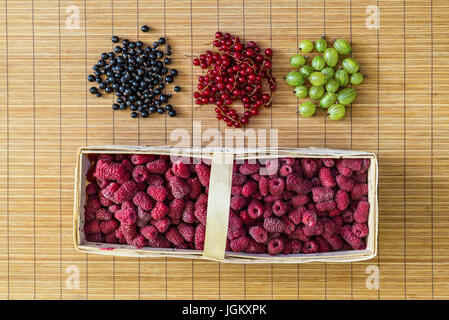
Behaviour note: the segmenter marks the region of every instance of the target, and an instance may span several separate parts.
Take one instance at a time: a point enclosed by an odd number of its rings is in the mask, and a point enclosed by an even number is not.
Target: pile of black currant
[[[168,103],[172,95],[166,92],[167,86],[173,82],[178,73],[176,69],[168,69],[171,62],[171,47],[166,42],[166,38],[162,37],[149,46],[140,41],[133,42],[127,39],[121,40],[122,45],[117,45],[110,53],[102,53],[99,62],[93,66],[94,74],[88,75],[88,81],[98,83],[98,88],[94,86],[90,88],[90,92],[98,97],[102,96],[101,89],[106,93],[114,93],[117,97],[116,102],[111,106],[115,110],[123,110],[130,109],[132,118],[142,117],[147,118],[152,113],[164,114],[166,110],[171,118],[177,115],[172,105]],[[111,37],[113,44],[121,41],[118,36]],[[145,32],[149,31],[149,26],[142,26],[141,30]],[[176,93],[181,90],[178,85],[173,88]],[[165,47],[165,52],[161,49]]]

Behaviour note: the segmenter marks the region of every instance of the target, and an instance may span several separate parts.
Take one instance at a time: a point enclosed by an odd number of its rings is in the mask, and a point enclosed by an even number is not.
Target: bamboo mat
[[[52,0],[0,0],[0,297],[4,299],[412,299],[449,298],[449,183],[449,110],[448,106],[449,62],[449,7],[447,1],[390,1],[220,0],[112,0],[108,1]],[[199,71],[190,64],[190,56],[205,51],[217,29],[234,33],[247,40],[255,40],[263,47],[271,46],[274,51],[274,73],[279,83],[272,110],[266,110],[250,124],[250,128],[278,129],[280,147],[310,146],[354,149],[376,152],[380,164],[379,195],[380,219],[378,257],[366,262],[293,265],[234,265],[188,260],[119,258],[80,254],[73,249],[71,232],[75,157],[78,146],[103,144],[152,145],[174,144],[170,133],[177,128],[191,129],[194,121],[201,121],[203,131],[209,128],[225,129],[215,118],[212,107],[195,108],[191,96],[194,77]],[[176,82],[184,90],[173,99],[179,114],[176,118],[160,117],[138,121],[129,118],[129,113],[112,112],[110,95],[98,99],[86,93],[89,86],[86,79],[99,54],[111,49],[111,34],[151,42],[165,34],[173,48],[173,61],[180,74]],[[355,54],[368,78],[358,90],[359,96],[343,122],[326,122],[322,116],[304,120],[295,115],[297,101],[281,78],[288,69],[288,58],[297,51],[297,40],[322,36],[351,38]],[[380,29],[370,29],[366,27],[369,5],[380,9]],[[79,28],[66,28],[66,18],[79,10]],[[380,278],[378,288],[366,285],[369,275],[378,269]],[[138,32],[141,24],[151,25],[152,32],[144,34]],[[75,282],[79,274],[79,288]]]

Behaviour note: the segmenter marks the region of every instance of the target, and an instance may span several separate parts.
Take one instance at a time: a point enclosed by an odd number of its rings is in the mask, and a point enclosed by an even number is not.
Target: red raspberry
[[[135,238],[128,242],[129,245],[134,246],[138,248],[141,248],[146,246],[147,245],[147,241],[146,240],[143,236],[139,234]]]
[[[317,243],[318,247],[318,252],[324,253],[325,252],[329,252],[330,250],[329,244],[328,243],[325,239],[320,236],[319,236],[315,238],[315,242]]]
[[[115,214],[115,218],[121,222],[122,224],[131,225],[137,222],[137,215],[136,211],[130,208],[128,209],[122,209],[116,212]]]
[[[348,207],[349,203],[349,197],[346,191],[340,189],[336,192],[335,201],[338,209],[343,211],[344,210]]]
[[[335,251],[340,250],[343,245],[343,241],[339,235],[335,234],[325,234],[327,233],[323,234],[323,238],[327,241],[332,250]]]
[[[201,163],[195,165],[195,170],[200,181],[202,185],[206,187],[209,186],[210,174],[210,168],[205,164]]]
[[[184,209],[182,216],[182,220],[187,223],[192,223],[196,222],[196,219],[194,213],[194,206],[193,202],[189,201],[188,201],[185,206]]]
[[[177,246],[181,245],[184,241],[184,239],[176,227],[171,227],[167,232],[165,235],[166,239],[172,243],[176,246]]]
[[[95,167],[93,166],[91,166],[88,170],[86,174],[86,180],[91,183],[96,181],[96,178],[94,177]]]
[[[179,199],[184,197],[190,193],[190,189],[187,183],[179,177],[175,176],[169,182],[170,187],[171,189],[171,193],[172,193],[174,197]]]
[[[247,176],[244,175],[239,173],[234,173],[232,177],[232,185],[243,185],[247,180]]]
[[[151,219],[151,216],[149,212],[143,210],[142,208],[138,207],[137,210],[137,225],[138,227],[142,227],[148,224],[148,223]]]
[[[208,203],[208,196],[205,194],[203,193],[196,199],[195,204],[195,208],[201,205],[207,205]]]
[[[313,211],[307,210],[302,213],[302,221],[304,225],[308,227],[312,227],[316,225],[317,220],[317,216]]]
[[[111,233],[106,234],[104,238],[105,238],[105,242],[109,244],[116,244],[117,242],[117,238],[115,236],[115,232],[111,232]]]
[[[138,235],[136,225],[134,224],[129,225],[125,224],[121,224],[117,230],[116,228],[116,237],[120,239],[121,238],[123,238],[128,244]]]
[[[259,173],[255,173],[251,175],[250,174],[251,179],[252,179],[257,182],[258,182],[260,178],[260,174]]]
[[[285,222],[286,226],[284,232],[287,236],[288,235],[293,232],[296,228],[296,225],[286,216],[282,216],[281,219]]]
[[[240,218],[234,211],[230,210],[228,224],[228,228],[233,229],[239,229],[243,227],[242,221]]]
[[[101,194],[106,198],[111,200],[114,201],[114,195],[116,191],[120,188],[120,185],[114,182],[110,182],[105,188],[101,190]]]
[[[126,201],[121,204],[121,209],[124,210],[128,209],[137,210],[137,207],[130,201]]]
[[[110,213],[115,214],[119,209],[120,211],[120,207],[118,205],[114,204],[110,205],[108,208],[109,212],[112,212]]]
[[[86,234],[86,240],[90,242],[104,243],[104,236],[100,233],[92,233],[90,234]]]
[[[327,214],[323,213],[326,211],[330,211],[335,209],[336,205],[335,201],[333,200],[329,200],[327,201],[323,201],[316,204],[316,209],[319,211],[323,212],[322,214],[323,216]]]
[[[101,233],[100,225],[100,221],[98,220],[92,220],[94,221],[89,221],[85,222],[84,229],[85,234]]]
[[[296,225],[300,224],[302,221],[302,216],[305,211],[306,213],[306,208],[302,206],[299,207],[289,212],[288,216],[291,221]]]
[[[152,173],[154,174],[149,174],[148,179],[147,177],[146,183],[150,186],[163,186],[165,185],[165,181],[164,181],[163,177],[158,174],[156,174]]]
[[[284,191],[285,183],[283,179],[281,178],[276,178],[269,180],[268,184],[270,192],[273,196],[281,196]]]
[[[137,166],[133,169],[132,174],[133,180],[139,183],[143,182],[147,180],[149,176],[149,173],[145,166],[141,165]]]
[[[366,158],[363,158],[362,160],[362,164],[361,168],[360,173],[364,173],[365,172],[369,169],[370,163],[370,159]]]
[[[241,164],[239,168],[239,172],[244,175],[251,175],[259,172],[259,168],[260,168],[259,164],[258,164],[245,163]]]
[[[149,185],[146,191],[148,195],[152,198],[157,201],[164,201],[168,194],[168,191],[166,187],[165,186],[151,185]]]
[[[302,230],[306,236],[322,235],[324,231],[324,225],[322,221],[320,220],[318,220],[314,226],[310,227],[305,225],[302,229]]]
[[[248,180],[244,185],[242,189],[242,195],[246,197],[250,197],[252,195],[257,191],[258,187],[258,183],[252,180]]]
[[[164,217],[164,218],[157,220],[152,221],[151,224],[156,227],[157,230],[161,233],[165,233],[168,229],[170,227],[171,223],[170,219],[168,217]]]
[[[268,231],[269,232],[282,232],[284,231],[286,226],[285,222],[280,219],[272,217],[268,218],[265,218],[264,221],[263,225],[264,229]]]
[[[354,186],[354,182],[352,178],[344,176],[345,175],[339,175],[336,177],[336,181],[339,187],[343,190],[348,191],[346,192],[351,192]]]
[[[343,217],[341,216],[337,216],[332,219],[334,221],[335,227],[335,233],[337,233],[339,234],[344,223]]]
[[[179,223],[177,227],[179,232],[184,239],[188,242],[192,242],[194,239],[195,232],[195,228],[191,225],[182,222],[180,223]]]
[[[104,234],[108,234],[116,230],[118,226],[118,222],[115,220],[110,220],[108,221],[102,221],[100,224],[100,228],[102,233]]]
[[[351,199],[354,200],[360,199],[362,197],[368,195],[368,185],[366,184],[355,184],[354,187],[351,192]]]
[[[367,177],[368,177],[367,173],[355,172],[354,175],[354,180],[356,183],[360,183],[365,184],[367,183]]]
[[[321,182],[319,178],[320,177],[314,177],[310,180],[311,182],[313,187],[319,187],[321,186]]]
[[[96,211],[96,215],[95,215],[97,220],[103,220],[101,221],[107,220],[111,220],[113,217],[112,213],[107,209],[105,208],[100,208]]]
[[[230,246],[231,246],[231,250],[235,252],[242,252],[248,247],[249,243],[249,239],[246,237],[241,237],[231,241]]]
[[[277,216],[281,216],[285,214],[288,210],[288,205],[284,202],[280,200],[276,200],[273,205],[272,208],[273,213]]]
[[[261,254],[266,252],[267,250],[267,249],[266,245],[259,243],[258,243],[252,239],[249,239],[249,243],[245,251],[246,253],[253,254]]]
[[[166,172],[168,165],[166,161],[162,159],[159,159],[148,162],[146,165],[146,167],[150,173],[157,173],[161,174]]]
[[[324,166],[328,167],[329,168],[334,166],[335,164],[335,163],[334,159],[330,158],[323,158],[322,161]]]
[[[332,189],[321,187],[316,187],[312,189],[313,201],[316,203],[324,201],[331,200],[334,198],[334,192]]]
[[[105,197],[100,193],[99,194],[99,199],[100,203],[102,206],[107,207],[113,204],[113,201]]]
[[[156,155],[148,154],[133,154],[131,157],[131,162],[135,165],[142,165],[154,160],[158,158],[157,157]]]
[[[165,173],[164,176],[165,180],[170,181],[174,176],[173,172],[172,171],[170,167]]]
[[[231,196],[238,196],[242,194],[242,188],[244,188],[240,185],[235,185],[237,186],[232,186],[231,189]]]
[[[335,180],[330,169],[326,167],[322,167],[319,172],[319,178],[322,186],[325,187],[329,188],[333,188],[336,184]]]
[[[269,179],[263,176],[261,176],[259,180],[259,190],[261,195],[263,196],[267,196],[269,192],[269,188],[268,185]]]
[[[231,196],[230,206],[232,209],[238,211],[242,209],[247,206],[247,201],[245,197],[241,196],[233,196],[232,198]]]
[[[344,222],[349,224],[354,222],[354,216],[352,211],[350,210],[346,210],[342,215],[343,220]]]
[[[184,163],[182,159],[180,159],[173,163],[172,167],[172,171],[174,175],[185,179],[189,177],[190,177],[190,172],[189,165],[185,163]]]
[[[256,219],[262,216],[264,211],[264,208],[261,202],[257,200],[252,200],[248,207],[248,214],[252,219]]]
[[[127,159],[123,159],[122,161],[121,159],[121,164],[124,166],[127,171],[132,171],[133,167],[134,167],[132,163]]]
[[[284,201],[288,201],[291,200],[295,195],[295,193],[293,191],[289,191],[287,190],[282,194],[282,198]]]
[[[117,191],[113,194],[114,199],[112,199],[115,203],[120,204],[126,201],[131,200],[134,194],[136,193],[137,189],[137,185],[135,181],[129,180],[125,182],[124,182]]]
[[[369,209],[369,203],[366,201],[360,201],[357,206],[357,208],[354,213],[354,220],[361,223],[365,223],[368,221]]]
[[[293,173],[293,168],[291,166],[286,164],[281,167],[279,172],[280,176],[284,177],[288,176],[288,175]]]
[[[267,161],[266,160],[265,167],[268,175],[273,176],[271,175],[276,175],[278,171],[279,167],[279,160],[277,159],[271,159]]]
[[[255,221],[254,219],[250,217],[247,210],[241,210],[239,216],[240,214],[240,219],[241,219],[244,225],[253,225]]]
[[[290,241],[291,245],[291,253],[293,254],[297,254],[301,253],[301,251],[303,244],[300,240],[294,239],[293,239]]]
[[[271,217],[273,215],[272,208],[272,203],[268,203],[266,202],[262,205],[264,206],[263,217],[266,218]]]
[[[202,224],[206,225],[207,215],[207,206],[205,205],[200,205],[195,209],[194,214],[198,221]]]
[[[324,218],[320,220],[323,222],[324,229],[323,234],[326,235],[330,235],[335,233],[335,224],[333,220],[328,218]]]
[[[304,195],[308,193],[312,190],[313,185],[312,185],[311,181],[303,179],[299,176],[295,174],[291,174],[286,177],[285,185],[286,183],[286,189],[300,194],[304,194]]]
[[[94,176],[101,179],[110,180],[121,180],[125,176],[127,172],[125,168],[122,164],[114,162],[110,160],[106,159],[105,160],[101,159],[97,161],[97,162],[95,171]]]
[[[341,165],[354,171],[360,170],[362,167],[362,159],[357,159],[349,158],[347,159],[342,159],[341,161]]]
[[[141,208],[146,211],[150,211],[151,210],[153,206],[153,202],[152,201],[145,192],[138,192],[134,195],[133,200],[133,202],[136,206]]]
[[[252,226],[254,227],[250,227],[248,233],[249,231],[250,236],[258,243],[266,243],[267,239],[268,239],[268,235],[267,231],[263,228],[259,226]]]
[[[309,240],[309,236],[306,236],[303,231],[304,226],[300,225],[301,226],[297,226],[294,231],[289,234],[288,237],[291,239],[295,239],[303,241],[305,241]]]
[[[271,239],[268,243],[268,253],[271,255],[277,255],[284,251],[284,242],[282,238],[274,238],[276,239]]]
[[[302,251],[305,254],[317,253],[318,251],[318,245],[315,241],[311,240],[307,241],[306,241],[303,246]]]
[[[303,206],[307,204],[309,200],[309,197],[306,195],[298,195],[291,198],[291,204],[293,208],[297,208],[301,206]]]
[[[96,181],[97,185],[102,189],[106,188],[110,182],[110,181],[105,179],[97,178]]]
[[[352,169],[346,167],[342,164],[341,160],[337,162],[336,166],[339,173],[344,176],[348,176],[347,177],[352,175]]]
[[[148,245],[149,247],[158,248],[170,248],[172,247],[171,244],[164,236],[160,235],[154,240],[148,240]]]
[[[308,179],[310,179],[315,175],[317,168],[317,163],[312,159],[301,159],[301,165],[303,173]]]
[[[342,227],[341,231],[341,235],[344,240],[352,247],[352,249],[358,250],[362,248],[363,243],[361,239],[355,234],[353,233],[350,225],[346,225]]]
[[[170,204],[169,206],[170,210],[168,215],[172,218],[174,219],[178,219],[182,217],[182,214],[184,209],[184,205],[185,203],[183,199],[174,199]]]
[[[194,241],[195,247],[195,249],[199,250],[203,250],[204,248],[205,234],[206,230],[204,225],[200,224],[196,226]]]
[[[97,193],[98,191],[98,185],[95,183],[91,183],[86,186],[86,194],[89,195],[93,195]]]
[[[246,235],[246,232],[244,228],[243,227],[237,228],[232,228],[228,227],[228,232],[227,236],[229,240],[233,240],[242,237]]]
[[[151,211],[151,217],[156,220],[162,219],[163,218],[168,214],[169,210],[169,208],[162,202],[157,202],[154,206]]]
[[[352,225],[352,232],[357,236],[360,238],[363,238],[367,236],[368,234],[368,227],[366,223],[362,223],[356,222]]]
[[[189,197],[192,199],[196,199],[198,198],[202,191],[200,180],[196,177],[193,178],[187,178],[186,182],[190,188],[190,192]]]
[[[296,160],[295,158],[289,157],[283,157],[285,158],[280,158],[279,160],[281,164],[284,164],[292,166],[295,164]]]

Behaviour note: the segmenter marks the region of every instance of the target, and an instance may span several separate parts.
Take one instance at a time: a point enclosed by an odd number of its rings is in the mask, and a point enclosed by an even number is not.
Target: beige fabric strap
[[[229,213],[232,180],[233,158],[233,153],[214,153],[212,160],[209,188],[207,213],[206,232],[203,256],[210,259],[219,260],[224,259],[225,254]]]

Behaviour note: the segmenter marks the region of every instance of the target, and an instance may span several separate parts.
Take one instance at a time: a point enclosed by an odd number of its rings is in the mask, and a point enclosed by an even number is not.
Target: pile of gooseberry
[[[297,69],[288,73],[285,78],[288,85],[294,87],[294,93],[297,97],[303,99],[308,98],[310,99],[299,104],[298,111],[302,117],[310,117],[314,115],[317,109],[316,103],[320,108],[327,111],[328,119],[335,120],[340,120],[345,117],[346,107],[352,103],[355,99],[357,94],[355,89],[349,86],[349,84],[358,85],[363,82],[364,76],[359,72],[360,68],[358,61],[351,56],[352,47],[350,43],[343,39],[334,40],[333,47],[328,47],[328,43],[324,38],[320,38],[314,43],[309,40],[304,40],[300,42],[299,47],[301,54],[296,54],[291,57],[290,61],[290,65]],[[307,63],[308,57],[302,54],[312,53],[315,49],[318,53]]]

